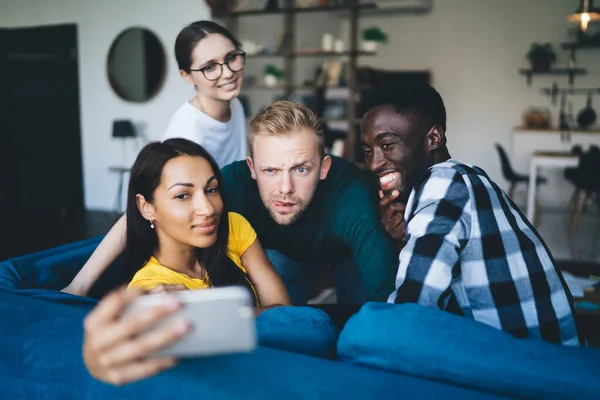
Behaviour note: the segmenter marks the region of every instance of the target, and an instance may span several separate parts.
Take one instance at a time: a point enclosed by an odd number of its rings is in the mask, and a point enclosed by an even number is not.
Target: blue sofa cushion
[[[600,352],[591,348],[563,347],[542,341],[517,339],[508,334],[470,319],[414,304],[397,305],[382,303],[366,303],[358,313],[349,320],[340,334],[338,345],[338,359],[345,362],[484,390],[497,393],[530,398],[556,399],[573,398],[600,398]]]
[[[58,291],[70,282],[93,252],[102,238],[99,237],[16,258],[0,263],[0,289],[55,302],[82,307],[90,309],[98,302],[92,298],[69,295]],[[334,358],[338,332],[327,314],[320,310],[304,307],[281,307],[265,311],[257,319],[257,331],[259,344],[269,347],[320,357]],[[95,285],[96,297],[100,296],[120,283],[119,260],[100,278],[100,282]]]
[[[320,357],[333,359],[335,355],[338,335],[339,332],[329,316],[322,310],[306,307],[293,306],[295,307],[279,307],[267,310],[258,316],[256,320],[259,343],[265,346]]]
[[[60,290],[68,285],[83,266],[104,236],[97,237],[69,244],[0,262],[0,289],[8,291],[16,291],[36,289]],[[121,260],[120,258],[104,272],[90,291],[89,297],[99,299],[111,290],[124,283],[120,269]]]
[[[150,379],[119,387],[104,384],[90,377],[81,358],[82,322],[87,310],[53,302],[6,292],[0,290],[0,313],[2,320],[0,327],[0,383],[2,398],[11,399],[37,398],[52,399],[163,399],[167,398],[246,399],[364,399],[381,397],[431,399],[447,398],[458,399],[492,399],[501,397],[445,384],[283,351],[260,347],[253,353],[186,360],[173,369]]]

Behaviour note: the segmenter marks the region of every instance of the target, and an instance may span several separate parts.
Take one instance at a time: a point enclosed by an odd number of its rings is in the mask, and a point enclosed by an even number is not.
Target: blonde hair
[[[278,101],[260,112],[250,123],[250,130],[248,136],[249,147],[251,156],[253,153],[253,147],[256,136],[261,135],[265,135],[284,136],[297,133],[303,130],[309,130],[313,132],[318,143],[319,153],[322,158],[324,154],[324,143],[325,141],[322,126],[317,116],[305,105],[293,103],[288,101]]]

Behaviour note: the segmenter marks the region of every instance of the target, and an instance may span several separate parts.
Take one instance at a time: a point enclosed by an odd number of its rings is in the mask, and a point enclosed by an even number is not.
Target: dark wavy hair
[[[176,39],[175,44],[175,56],[180,70],[190,73],[192,61],[192,53],[198,42],[202,40],[210,34],[219,34],[230,40],[237,49],[241,49],[241,44],[229,30],[215,22],[203,20],[191,23],[181,30]]]
[[[196,252],[198,261],[206,270],[213,286],[226,286],[241,285],[249,288],[249,282],[246,275],[227,255],[227,248],[229,233],[229,224],[227,203],[223,189],[224,187],[222,175],[217,163],[211,155],[200,145],[187,139],[177,138],[166,140],[162,142],[152,142],[146,145],[139,153],[131,171],[127,201],[127,220],[126,241],[124,257],[124,279],[130,281],[134,274],[147,263],[158,247],[158,238],[155,230],[150,227],[150,222],[143,217],[138,208],[136,198],[137,194],[144,196],[145,200],[151,204],[154,200],[154,194],[156,189],[160,184],[163,168],[169,160],[182,156],[202,157],[209,162],[217,181],[223,203],[223,210],[217,229],[217,241],[209,248],[197,248]]]

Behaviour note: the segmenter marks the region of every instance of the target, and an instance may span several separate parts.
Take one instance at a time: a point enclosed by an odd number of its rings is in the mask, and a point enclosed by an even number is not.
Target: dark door
[[[77,34],[75,25],[53,26],[0,30],[0,185],[0,259],[36,251],[82,238],[84,216],[79,101],[77,48]]]

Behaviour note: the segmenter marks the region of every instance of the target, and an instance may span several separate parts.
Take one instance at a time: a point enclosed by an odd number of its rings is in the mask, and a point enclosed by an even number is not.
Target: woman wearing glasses
[[[225,28],[211,21],[197,21],[185,27],[179,34],[175,43],[175,54],[181,76],[196,88],[196,96],[184,104],[174,113],[163,139],[182,137],[202,145],[216,160],[220,168],[234,161],[245,159],[247,155],[246,132],[246,124],[243,106],[237,98],[240,92],[243,81],[243,70],[245,63],[245,54],[236,38]]]
[[[196,88],[196,96],[184,104],[174,113],[163,139],[184,138],[199,144],[209,152],[221,167],[238,160],[244,160],[247,155],[246,123],[242,103],[237,99],[243,82],[243,70],[245,63],[245,54],[240,48],[240,44],[227,29],[211,21],[197,21],[185,27],[178,35],[175,45],[175,54],[181,76]],[[63,291],[69,293],[85,296],[104,269],[116,259],[123,249],[123,240],[126,227],[126,219],[124,215],[112,228],[74,279]],[[157,290],[174,290],[177,285],[166,286],[162,285]]]

